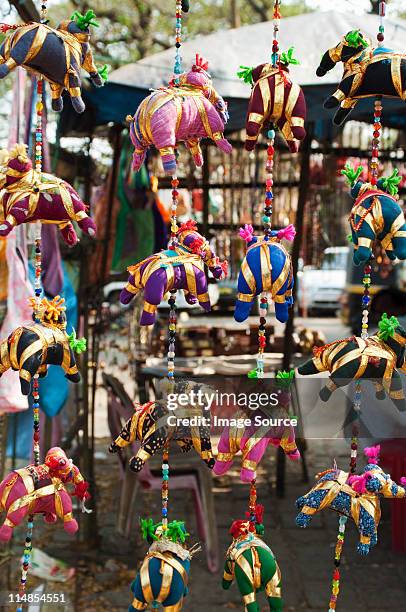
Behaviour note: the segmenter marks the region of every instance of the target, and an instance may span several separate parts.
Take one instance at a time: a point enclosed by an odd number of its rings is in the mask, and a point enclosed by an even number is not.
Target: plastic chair
[[[177,444],[172,444],[171,449],[171,465],[170,490],[178,489],[191,491],[193,495],[197,528],[199,538],[205,545],[208,568],[210,572],[215,573],[219,567],[217,527],[214,509],[214,502],[212,490],[212,478],[209,470],[197,455],[191,452],[185,455],[176,450]],[[117,531],[128,538],[135,525],[135,515],[132,511],[136,504],[139,488],[155,490],[160,490],[162,483],[161,475],[154,475],[151,470],[149,464],[152,460],[146,463],[141,472],[136,474],[130,471],[128,467],[128,461],[137,451],[140,443],[134,443],[117,453],[122,483],[117,522]],[[111,435],[113,440],[119,434],[124,423],[133,415],[134,405],[120,381],[114,377],[103,372],[103,381],[108,393],[108,423]]]
[[[390,473],[392,478],[395,482],[399,483],[402,476],[406,476],[406,439],[392,439],[381,442],[380,459],[380,464]],[[391,519],[392,541],[392,550],[396,552],[406,553],[406,503],[405,499],[391,500]]]

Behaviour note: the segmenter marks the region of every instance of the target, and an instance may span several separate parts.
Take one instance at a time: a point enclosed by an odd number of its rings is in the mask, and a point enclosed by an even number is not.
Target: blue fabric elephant
[[[391,260],[397,259],[406,260],[406,223],[403,211],[397,201],[398,184],[401,180],[396,169],[390,177],[379,178],[376,186],[361,180],[357,180],[362,170],[361,166],[355,171],[347,164],[342,173],[346,176],[351,186],[351,196],[354,200],[349,219],[351,228],[354,251],[353,260],[356,265],[369,260],[372,252],[372,245],[375,240],[379,241]]]
[[[197,551],[192,549],[188,550],[185,546],[185,540],[189,536],[182,521],[171,521],[164,530],[162,523],[154,524],[152,519],[141,519],[141,531],[144,537],[151,545],[138,573],[131,585],[131,590],[134,596],[133,602],[129,607],[129,612],[134,612],[138,610],[145,610],[150,605],[157,608],[159,603],[165,612],[177,612],[182,609],[184,597],[189,593],[187,585],[190,569],[190,562],[193,555]]]
[[[301,510],[296,519],[296,525],[307,528],[314,514],[324,509],[329,508],[341,514],[353,519],[360,533],[360,540],[357,547],[360,554],[367,555],[372,547],[377,544],[377,529],[379,525],[381,513],[380,504],[380,496],[388,498],[406,498],[406,489],[392,481],[390,475],[385,473],[378,465],[380,447],[379,445],[363,450],[369,462],[359,475],[352,475],[336,468],[330,469],[316,475],[317,484],[305,495],[296,500],[296,506]],[[402,485],[406,485],[406,478],[401,478]]]
[[[239,322],[245,321],[249,315],[254,302],[254,298],[264,292],[269,292],[275,304],[275,316],[281,322],[286,322],[288,318],[288,308],[293,304],[292,291],[294,282],[292,264],[290,256],[280,241],[284,238],[291,241],[295,234],[294,226],[290,226],[278,231],[272,231],[271,235],[258,237],[254,236],[252,226],[247,225],[240,229],[240,234],[247,242],[247,249],[238,278],[238,292],[234,315],[235,320]]]

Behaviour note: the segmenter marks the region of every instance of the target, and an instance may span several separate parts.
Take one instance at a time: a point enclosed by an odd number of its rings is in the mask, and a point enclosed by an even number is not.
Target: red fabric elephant
[[[78,522],[73,518],[71,497],[64,485],[71,483],[75,488],[73,494],[83,501],[91,497],[87,491],[88,484],[84,479],[79,470],[59,447],[49,449],[45,459],[45,463],[38,466],[31,465],[9,473],[0,485],[0,513],[6,511],[7,515],[3,524],[0,528],[0,541],[10,541],[14,527],[18,526],[28,514],[43,514],[46,522],[53,523],[59,518],[63,521],[66,533],[74,534],[78,529]]]

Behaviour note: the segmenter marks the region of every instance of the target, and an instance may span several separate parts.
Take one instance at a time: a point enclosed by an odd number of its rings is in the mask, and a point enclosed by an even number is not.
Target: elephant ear
[[[399,176],[399,172],[397,168],[395,168],[392,173],[389,177],[383,177],[380,182],[383,189],[391,195],[394,196],[398,194],[398,187],[402,180],[402,176]]]
[[[178,542],[183,544],[190,535],[186,530],[184,521],[178,521],[174,520],[168,524],[167,529],[167,537],[174,542]]]
[[[344,167],[345,168],[341,170],[341,174],[345,176],[347,180],[348,186],[353,187],[362,173],[363,169],[362,166],[358,166],[357,170],[349,163],[347,162]]]
[[[294,369],[292,369],[288,371],[278,371],[276,375],[276,382],[279,387],[286,389],[288,389],[294,380],[295,376],[295,372]]]
[[[253,77],[253,73],[254,67],[240,66],[240,69],[237,73],[238,78],[243,79],[244,83],[248,84],[252,86],[254,83]]]
[[[349,32],[348,32],[346,36],[345,37],[345,41],[347,42],[348,46],[356,48],[362,45],[364,48],[368,47],[368,43],[365,39],[361,31],[359,30],[353,30]]]
[[[145,519],[140,518],[140,528],[141,534],[144,539],[148,541],[154,541],[158,540],[158,536],[156,535],[156,531],[160,524],[155,524],[151,518]]]

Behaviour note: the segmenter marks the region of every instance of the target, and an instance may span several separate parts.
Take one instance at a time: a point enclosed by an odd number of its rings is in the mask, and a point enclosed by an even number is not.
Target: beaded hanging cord
[[[335,549],[334,566],[335,564],[332,583],[332,590],[330,599],[328,612],[335,612],[340,586],[340,567],[342,551],[345,535],[346,525],[348,520],[346,516],[340,516],[339,523],[339,527]],[[376,187],[378,179],[378,164],[381,124],[382,105],[380,97],[377,97],[374,103],[374,119],[371,158],[369,166],[369,175],[368,180],[371,185]],[[372,269],[369,261],[364,267],[362,305],[362,314],[361,337],[364,339],[368,338],[369,315],[371,299],[369,291],[371,283],[371,273]],[[351,444],[350,469],[350,474],[354,475],[356,471],[358,448],[358,426],[357,421],[353,424]],[[379,47],[383,47],[384,37],[384,19],[386,12],[386,1],[380,1],[378,7],[380,22],[377,38]],[[360,413],[362,392],[361,382],[358,379],[355,384],[355,389],[353,407],[356,413]]]

